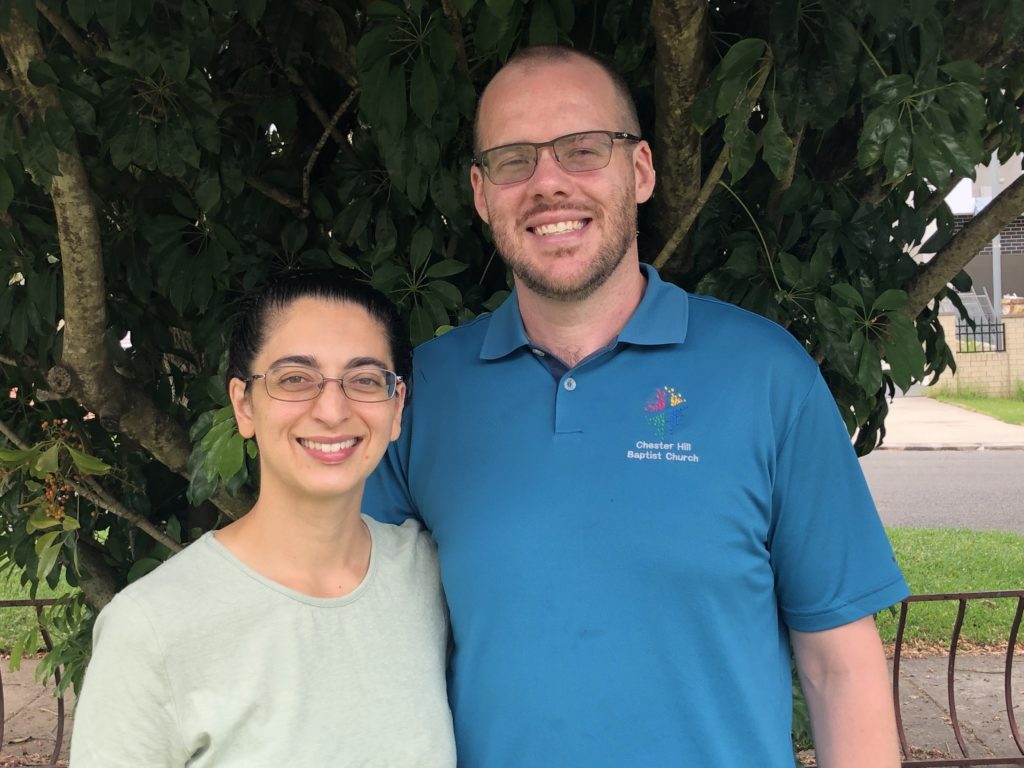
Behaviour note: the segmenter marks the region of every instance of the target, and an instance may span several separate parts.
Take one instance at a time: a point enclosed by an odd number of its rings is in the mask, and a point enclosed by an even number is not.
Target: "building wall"
[[[940,320],[945,333],[947,344],[953,349],[958,371],[951,376],[945,373],[935,387],[941,391],[967,390],[994,397],[1014,397],[1018,386],[1024,386],[1024,315],[1009,315],[1004,317],[1006,352],[957,352],[956,329],[957,315],[941,315]]]
[[[1019,216],[1016,220],[1005,228],[1000,235],[1002,294],[1014,294],[1024,297],[1024,216]],[[996,300],[993,287],[992,248],[990,243],[967,265],[966,270],[973,280],[973,290],[981,294],[983,287],[994,304]],[[955,215],[957,231],[973,217],[969,215]]]

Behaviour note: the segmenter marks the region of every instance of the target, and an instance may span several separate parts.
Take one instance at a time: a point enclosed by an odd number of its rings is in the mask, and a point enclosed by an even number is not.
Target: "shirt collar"
[[[672,284],[664,282],[652,266],[641,263],[640,268],[647,280],[646,290],[640,303],[618,336],[618,341],[643,346],[649,346],[684,343],[688,324],[688,297],[685,291]],[[492,314],[480,353],[481,359],[490,360],[502,358],[521,348],[530,346],[519,310],[517,293],[514,289],[510,296]]]

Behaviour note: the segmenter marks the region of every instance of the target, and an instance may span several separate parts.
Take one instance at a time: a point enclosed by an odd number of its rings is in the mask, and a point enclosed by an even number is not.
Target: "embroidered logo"
[[[674,433],[681,420],[683,413],[686,409],[686,401],[682,394],[671,387],[665,386],[657,389],[653,395],[645,402],[644,409],[647,422],[653,426],[658,437],[663,437]]]

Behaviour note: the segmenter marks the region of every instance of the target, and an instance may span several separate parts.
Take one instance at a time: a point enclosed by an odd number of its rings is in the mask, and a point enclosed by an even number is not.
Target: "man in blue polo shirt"
[[[908,594],[834,403],[811,358],[784,329],[734,306],[681,291],[638,260],[635,207],[649,198],[656,182],[650,147],[640,137],[634,106],[620,78],[596,59],[564,48],[542,47],[521,50],[492,80],[479,102],[472,182],[475,204],[514,276],[516,290],[500,308],[419,347],[415,357],[414,397],[399,441],[368,486],[366,508],[422,517],[438,542],[454,637],[449,688],[460,764],[466,768],[792,767],[790,649],[795,653],[811,709],[819,765],[885,768],[899,763],[886,664],[871,615]]]

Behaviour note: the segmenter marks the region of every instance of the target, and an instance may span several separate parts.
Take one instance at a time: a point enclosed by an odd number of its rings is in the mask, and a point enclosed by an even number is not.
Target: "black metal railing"
[[[975,322],[973,326],[965,322],[958,322],[956,326],[956,334],[958,345],[958,352],[963,353],[998,352],[1005,352],[1006,348],[1005,339],[1005,323],[995,323]]]
[[[22,600],[0,600],[0,610],[30,607],[35,609],[36,617],[44,646],[48,652],[53,648],[52,641],[42,621],[42,612],[44,607],[54,605],[57,601],[53,599],[26,599]],[[65,716],[65,704],[63,696],[57,698],[57,719],[55,735],[55,745],[48,764],[36,768],[55,768],[63,745]],[[0,752],[4,744],[4,725],[6,717],[2,675],[2,669],[0,669]],[[61,677],[60,668],[54,671],[54,683],[59,684]]]
[[[937,768],[947,766],[1024,766],[1024,743],[1015,715],[1012,691],[1012,677],[1014,656],[1024,614],[1024,590],[911,595],[901,603],[893,660],[892,685],[899,737],[904,759],[902,763],[903,768]],[[958,715],[955,688],[956,661],[961,632],[968,601],[975,600],[993,601],[1002,599],[1016,600],[1016,612],[1010,628],[1004,669],[1003,692],[1006,720],[1010,736],[1016,748],[1016,754],[970,758]],[[913,759],[904,727],[899,693],[900,679],[900,664],[903,651],[903,637],[910,602],[957,601],[958,609],[952,630],[948,654],[946,681],[949,722],[961,756],[956,757]]]

